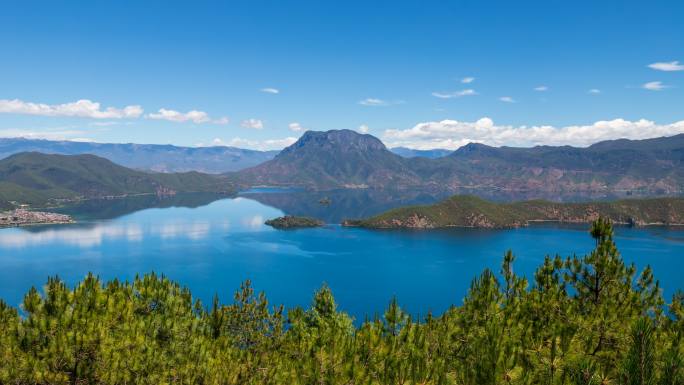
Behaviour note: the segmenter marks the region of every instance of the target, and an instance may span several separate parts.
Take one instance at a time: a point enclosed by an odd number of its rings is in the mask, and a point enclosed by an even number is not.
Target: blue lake
[[[126,200],[88,203],[62,210],[76,216],[78,223],[71,225],[0,229],[0,297],[12,305],[18,305],[26,291],[33,285],[41,287],[49,276],[58,275],[72,285],[91,271],[103,278],[132,279],[136,274],[153,271],[162,273],[186,286],[206,304],[216,292],[227,302],[244,279],[251,279],[257,291],[265,291],[272,304],[308,306],[314,290],[326,281],[332,289],[341,308],[359,319],[381,312],[395,294],[401,305],[413,314],[440,313],[452,304],[460,304],[473,278],[488,266],[498,272],[503,253],[511,248],[516,255],[515,271],[530,276],[547,254],[564,256],[588,253],[594,246],[585,226],[558,226],[546,225],[512,230],[374,231],[329,225],[322,228],[281,231],[262,225],[266,219],[301,210],[294,214],[312,214],[332,222],[344,216],[352,217],[375,213],[399,202],[368,199],[368,206],[363,208],[364,197],[333,197],[331,205],[321,205],[314,197],[306,196],[307,204],[296,204],[296,192],[278,193],[262,192],[233,198],[198,197],[165,201]],[[684,230],[673,228],[633,228],[619,227],[616,240],[623,257],[641,269],[650,263],[668,298],[677,288],[684,288]],[[414,204],[429,198],[412,197]]]

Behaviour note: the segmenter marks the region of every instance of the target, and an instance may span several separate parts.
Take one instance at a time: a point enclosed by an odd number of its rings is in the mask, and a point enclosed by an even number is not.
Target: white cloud
[[[262,88],[260,91],[264,93],[274,94],[278,94],[280,93],[279,89],[273,88]]]
[[[101,109],[100,103],[84,99],[69,103],[52,105],[39,103],[26,102],[18,99],[8,100],[3,98],[0,102],[0,113],[61,117],[77,117],[99,119],[108,119],[139,118],[143,113],[143,109],[138,105],[133,105],[127,106],[121,109],[112,107]]]
[[[588,90],[588,93],[591,94],[600,94],[601,92],[601,90],[595,88],[593,89]]]
[[[404,101],[400,100],[389,101],[375,98],[366,98],[366,99],[359,101],[358,104],[365,106],[377,107],[382,106],[390,106],[395,105],[402,104],[406,103]]]
[[[684,64],[680,64],[679,61],[674,61],[670,62],[660,62],[649,64],[648,67],[655,70],[671,72],[669,71],[684,71]]]
[[[542,85],[541,86],[535,87],[534,90],[539,92],[543,92],[549,90],[548,86]]]
[[[471,83],[476,79],[473,77],[465,77],[461,79],[461,83],[467,84]]]
[[[256,129],[258,130],[263,128],[264,126],[262,121],[258,119],[250,118],[251,119],[243,120],[240,125],[244,128]]]
[[[642,87],[644,89],[654,91],[660,91],[666,88],[669,88],[669,86],[665,85],[660,81],[654,81],[643,84]]]
[[[288,125],[288,127],[289,129],[294,132],[299,132],[305,130],[305,128],[301,126],[301,124],[297,122],[293,122]]]
[[[217,124],[226,124],[230,121],[226,116],[216,120],[212,120],[207,113],[203,111],[193,110],[183,113],[178,111],[162,108],[156,113],[147,114],[148,119],[163,120],[182,123],[183,122],[192,122],[196,124],[199,124],[211,122]]]
[[[504,97],[500,97],[499,100],[506,103],[514,103],[516,102],[512,97],[508,96],[502,96]]]
[[[297,141],[297,137],[288,137],[280,139],[254,140],[237,137],[231,139],[226,141],[217,138],[212,141],[212,145],[217,146],[228,146],[251,149],[264,151],[267,150],[279,150],[292,144]]]
[[[465,90],[450,92],[434,92],[433,91],[432,96],[442,99],[458,98],[459,97],[477,95],[476,91],[472,89],[463,89]]]
[[[225,125],[229,124],[230,121],[228,117],[222,117],[213,121],[214,124]]]
[[[369,132],[369,126],[365,124],[363,124],[358,127],[357,131],[361,133],[366,134]]]
[[[470,142],[477,142],[495,146],[569,145],[578,146],[586,146],[599,141],[618,138],[639,139],[674,135],[684,133],[684,121],[661,125],[651,121],[643,119],[635,121],[616,119],[608,121],[598,121],[589,125],[579,125],[556,127],[548,125],[540,126],[525,126],[495,125],[491,119],[485,117],[475,122],[462,122],[454,120],[447,120],[421,123],[409,129],[401,130],[393,129],[384,131],[383,140],[389,147],[397,147],[401,146],[420,149],[444,148],[451,149],[456,149]]]

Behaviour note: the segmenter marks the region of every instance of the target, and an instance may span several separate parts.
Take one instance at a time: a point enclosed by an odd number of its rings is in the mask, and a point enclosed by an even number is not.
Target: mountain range
[[[10,201],[35,205],[44,205],[54,201],[113,197],[146,194],[173,195],[179,192],[209,192],[228,193],[234,191],[232,187],[223,177],[195,172],[179,173],[155,173],[133,170],[116,164],[106,159],[92,155],[60,155],[31,152],[15,154],[0,161],[0,201],[5,208]]]
[[[258,151],[224,146],[202,147],[183,147],[170,145],[138,144],[127,143],[123,144],[64,141],[55,141],[36,139],[12,138],[0,138],[0,159],[20,152],[36,152],[67,155],[90,154],[108,159],[116,163],[129,168],[162,172],[178,172],[197,171],[207,173],[220,173],[239,170],[259,164],[274,157],[279,151]]]
[[[348,130],[335,130],[323,132],[308,131],[295,143],[282,151],[272,159],[254,167],[227,174],[231,178],[246,185],[298,186],[320,190],[340,188],[417,188],[439,191],[461,191],[465,189],[498,189],[504,191],[574,192],[619,191],[634,191],[646,194],[672,194],[684,191],[684,134],[669,137],[641,140],[616,140],[601,142],[585,148],[566,146],[538,146],[529,148],[495,147],[474,143],[462,147],[446,156],[432,159],[423,157],[405,158],[389,151],[380,140],[370,135]]]
[[[271,159],[277,155],[279,150],[261,151],[225,146],[197,147],[186,147],[170,145],[144,144],[122,143],[124,144],[68,141],[56,141],[40,139],[12,138],[0,138],[0,159],[22,152],[36,152],[67,155],[90,154],[102,157],[129,168],[162,172],[181,172],[194,171],[218,174],[252,167]],[[417,150],[401,147],[390,149],[397,154],[407,158],[416,157],[434,158],[448,155],[451,151],[442,149],[428,150]]]

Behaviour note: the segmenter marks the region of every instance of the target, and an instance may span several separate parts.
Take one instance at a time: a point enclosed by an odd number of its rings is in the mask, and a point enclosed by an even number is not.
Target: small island
[[[280,217],[268,220],[265,223],[266,225],[271,226],[277,229],[285,229],[306,228],[319,227],[324,225],[324,222],[314,218],[306,217],[291,216],[287,215],[287,216]]]
[[[0,227],[13,227],[34,225],[43,224],[60,224],[75,223],[72,217],[68,215],[47,212],[31,211],[24,209],[16,209],[14,210],[0,213]]]

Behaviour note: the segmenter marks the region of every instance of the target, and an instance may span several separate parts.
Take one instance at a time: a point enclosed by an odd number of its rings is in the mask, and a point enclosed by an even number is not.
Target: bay
[[[332,288],[340,308],[360,320],[380,314],[394,295],[411,314],[441,313],[452,304],[460,304],[473,278],[488,267],[498,273],[504,251],[511,249],[517,257],[515,271],[530,277],[545,255],[580,255],[590,252],[594,244],[585,225],[569,226],[546,224],[511,230],[456,229],[432,231],[380,231],[340,227],[339,219],[370,215],[399,205],[429,203],[441,197],[419,193],[396,196],[365,191],[327,193],[328,202],[321,204],[322,195],[302,192],[257,190],[229,198],[206,195],[189,195],[170,198],[143,197],[110,201],[90,201],[60,210],[76,216],[77,224],[0,229],[0,298],[17,307],[30,286],[42,287],[48,276],[58,275],[72,286],[90,271],[105,279],[133,279],[135,275],[155,271],[191,288],[193,294],[207,304],[215,293],[228,302],[242,281],[250,279],[257,291],[265,291],[272,304],[308,306],[314,291],[325,282]],[[684,269],[684,230],[677,228],[658,227],[640,228],[617,227],[616,241],[624,259],[636,264],[639,271],[651,264],[668,300],[677,288],[684,288],[681,273]],[[264,220],[285,214],[312,215],[331,223],[321,228],[281,231],[264,225]]]

